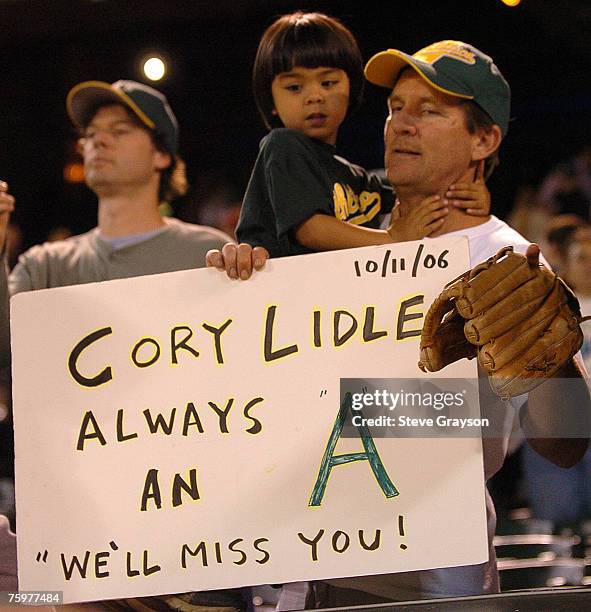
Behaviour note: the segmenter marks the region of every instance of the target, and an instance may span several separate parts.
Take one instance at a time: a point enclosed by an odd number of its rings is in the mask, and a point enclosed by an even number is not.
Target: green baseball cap
[[[121,104],[130,109],[146,127],[162,134],[169,152],[176,156],[178,149],[178,122],[165,96],[155,89],[144,84],[129,80],[120,80],[111,84],[100,81],[85,81],[74,86],[68,94],[66,102],[67,111],[73,123],[79,128],[86,127],[82,124],[88,119],[88,112],[94,105],[101,102]]]
[[[365,68],[365,75],[368,81],[374,84],[392,89],[403,69],[410,66],[426,81],[436,89],[453,96],[475,101],[501,129],[503,137],[507,134],[510,115],[510,88],[507,82],[491,58],[476,48],[461,41],[446,40],[432,44],[411,55],[395,49],[389,49],[378,53],[369,60]]]

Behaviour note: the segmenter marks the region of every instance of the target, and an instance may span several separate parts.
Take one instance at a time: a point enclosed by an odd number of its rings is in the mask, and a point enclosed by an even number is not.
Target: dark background
[[[365,59],[390,46],[411,52],[440,39],[457,39],[470,42],[492,56],[513,88],[513,122],[501,153],[501,165],[489,183],[493,196],[493,212],[505,216],[521,183],[536,184],[554,164],[573,154],[589,141],[587,126],[591,113],[590,55],[591,2],[584,0],[525,0],[516,8],[507,8],[499,0],[366,1],[164,0],[0,0],[0,177],[8,181],[18,203],[15,218],[24,231],[25,246],[43,240],[52,226],[68,225],[76,234],[95,225],[96,206],[93,195],[83,186],[67,184],[63,179],[64,164],[75,159],[75,135],[66,115],[64,103],[68,90],[79,81],[94,79],[112,82],[123,77],[140,80],[139,59],[152,50],[169,57],[169,76],[155,86],[166,94],[181,123],[181,149],[194,190],[187,200],[174,205],[179,216],[199,221],[199,205],[221,189],[223,199],[240,200],[264,130],[255,109],[250,90],[250,71],[260,35],[275,16],[298,9],[320,10],[341,18],[357,37]],[[368,84],[362,109],[341,128],[339,154],[370,169],[382,166],[381,134],[385,115],[385,91]]]

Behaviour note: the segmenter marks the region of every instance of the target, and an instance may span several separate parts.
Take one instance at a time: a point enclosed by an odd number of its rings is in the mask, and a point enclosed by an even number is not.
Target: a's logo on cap
[[[462,42],[448,40],[435,43],[415,53],[412,57],[430,64],[434,63],[443,57],[449,57],[463,62],[467,64],[472,65],[476,63],[476,58],[475,54],[464,46]]]

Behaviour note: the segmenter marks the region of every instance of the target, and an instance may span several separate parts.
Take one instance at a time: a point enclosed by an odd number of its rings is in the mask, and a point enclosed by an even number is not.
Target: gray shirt
[[[12,272],[8,275],[5,261],[0,267],[0,365],[7,365],[9,361],[9,326],[8,319],[9,297],[20,292],[162,273],[204,267],[205,255],[209,249],[220,248],[231,239],[226,234],[212,228],[185,223],[176,219],[166,218],[166,228],[142,241],[115,250],[108,240],[101,238],[98,228],[66,240],[34,246],[23,254]]]

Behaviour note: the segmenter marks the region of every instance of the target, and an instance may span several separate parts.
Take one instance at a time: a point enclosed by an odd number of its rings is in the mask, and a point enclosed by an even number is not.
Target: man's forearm
[[[581,459],[588,448],[591,425],[591,401],[587,383],[576,361],[572,358],[556,375],[529,393],[528,401],[521,412],[521,424],[525,435],[532,448],[539,454],[560,467],[571,467]]]

